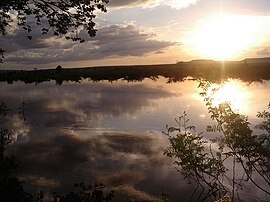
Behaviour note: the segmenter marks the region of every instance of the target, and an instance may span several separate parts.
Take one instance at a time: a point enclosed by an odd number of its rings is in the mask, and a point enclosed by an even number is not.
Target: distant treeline
[[[169,82],[175,82],[182,81],[187,77],[191,77],[195,79],[206,79],[210,81],[217,81],[228,78],[238,78],[244,81],[250,82],[255,81],[270,80],[270,63],[261,63],[247,64],[243,62],[227,62],[205,61],[193,61],[191,62],[180,62],[176,64],[150,65],[127,66],[97,67],[75,68],[63,68],[59,66],[55,69],[37,70],[28,71],[24,70],[4,70],[0,71],[0,81],[5,82],[12,83],[17,81],[21,81],[25,83],[39,83],[41,82],[55,80],[57,84],[61,85],[65,81],[72,81],[79,82],[83,79],[89,79],[93,81],[99,81],[103,80],[114,81],[121,79],[132,82],[141,81],[146,78],[156,79],[160,76],[167,78]]]

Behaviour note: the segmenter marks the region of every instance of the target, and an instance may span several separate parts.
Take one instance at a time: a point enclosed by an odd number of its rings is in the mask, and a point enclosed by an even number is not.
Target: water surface
[[[119,200],[124,201],[155,201],[160,192],[167,191],[172,201],[188,201],[196,185],[184,180],[176,170],[173,164],[173,160],[163,155],[163,151],[168,145],[167,137],[162,134],[166,125],[175,125],[174,119],[182,115],[185,110],[190,120],[190,124],[196,126],[196,130],[203,133],[206,139],[212,138],[214,134],[206,132],[206,126],[213,124],[203,101],[199,94],[198,81],[187,79],[183,82],[167,83],[167,80],[162,77],[156,80],[145,79],[141,82],[129,82],[121,80],[111,82],[105,81],[93,82],[85,79],[79,83],[71,82],[58,85],[53,82],[44,82],[37,85],[17,82],[11,84],[0,83],[0,101],[6,103],[11,110],[6,119],[1,121],[2,125],[11,130],[16,140],[8,151],[14,155],[23,168],[20,177],[26,181],[26,189],[34,192],[38,190],[63,192],[69,191],[75,182],[91,183],[95,181],[104,183],[108,188],[116,191],[115,201]],[[257,112],[266,109],[269,100],[270,90],[270,81],[246,83],[235,79],[228,82],[234,86],[227,95],[223,93],[235,105],[235,109],[249,117],[249,121],[254,125],[259,122],[256,116]],[[263,200],[261,193],[254,191],[251,196],[247,190],[242,196],[250,201]]]

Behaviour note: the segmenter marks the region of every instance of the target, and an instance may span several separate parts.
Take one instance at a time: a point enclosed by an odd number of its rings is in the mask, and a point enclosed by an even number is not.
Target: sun
[[[218,17],[215,17],[201,22],[199,26],[194,29],[188,39],[188,43],[192,48],[194,52],[200,55],[208,58],[215,59],[223,60],[230,59],[236,56],[246,49],[250,47],[258,42],[258,37],[256,36],[260,28],[260,24],[257,21],[246,16],[222,16]]]

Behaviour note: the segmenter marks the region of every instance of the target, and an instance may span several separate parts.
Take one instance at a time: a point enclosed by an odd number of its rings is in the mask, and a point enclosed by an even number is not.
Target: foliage
[[[270,131],[270,113],[269,111],[265,111],[265,110],[261,112],[258,112],[257,117],[263,119],[263,121],[255,127],[262,130],[266,130],[268,133],[269,135]],[[268,105],[268,110],[270,110],[270,101]]]
[[[209,189],[206,198],[209,194],[216,193],[219,189],[219,187],[225,188],[220,180],[220,176],[226,174],[226,169],[223,163],[222,155],[219,152],[214,155],[211,149],[211,144],[210,147],[210,152],[204,149],[208,141],[203,140],[202,133],[197,133],[194,126],[187,125],[190,120],[186,118],[187,114],[184,112],[183,116],[179,117],[176,121],[178,125],[177,127],[167,127],[167,131],[162,133],[167,135],[170,143],[169,147],[165,149],[164,154],[175,159],[174,164],[177,164],[177,169],[184,177],[190,181],[194,181],[202,188],[204,188],[206,184]]]
[[[4,55],[4,50],[0,48],[0,63],[4,62],[3,61]]]
[[[196,182],[201,187],[208,187],[208,194],[205,196],[216,196],[219,192],[222,198],[228,192],[231,196],[231,200],[240,199],[239,193],[239,189],[244,188],[243,181],[249,181],[267,195],[270,195],[269,189],[270,187],[270,134],[269,129],[270,117],[270,113],[266,111],[258,112],[258,117],[263,119],[262,123],[256,127],[260,129],[266,130],[267,134],[256,135],[251,129],[247,117],[233,111],[230,106],[230,103],[226,102],[222,103],[217,106],[213,104],[213,95],[219,88],[211,88],[212,83],[205,81],[200,81],[199,89],[202,88],[201,96],[203,97],[212,119],[216,121],[217,125],[214,129],[210,126],[207,127],[208,131],[219,131],[221,135],[211,140],[204,140],[202,135],[196,133],[194,126],[187,126],[186,113],[177,120],[178,127],[167,127],[167,132],[163,132],[169,137],[170,146],[165,150],[165,154],[176,159],[174,163],[178,166],[178,170],[185,177]],[[240,179],[236,178],[236,166],[241,167],[242,176]],[[256,181],[258,178],[266,183],[261,184]],[[228,184],[231,186],[224,186]],[[270,109],[269,103],[268,109]]]
[[[160,194],[160,198],[162,202],[171,202],[170,198],[169,200],[168,193],[167,192],[163,192]]]
[[[258,118],[264,118],[263,122],[257,126],[257,128],[265,130],[269,133],[263,134],[258,135],[254,134],[249,125],[248,118],[233,111],[230,106],[230,103],[222,103],[216,106],[212,103],[213,99],[213,93],[218,89],[212,89],[211,93],[208,90],[211,85],[211,83],[202,80],[199,86],[204,90],[201,94],[203,96],[207,106],[212,119],[216,120],[218,125],[221,130],[223,137],[219,139],[217,143],[220,145],[226,145],[226,147],[229,151],[224,154],[232,157],[241,165],[248,180],[250,180],[255,186],[263,191],[267,194],[270,195],[269,189],[270,185],[270,138],[269,125],[270,119],[269,112],[264,111],[257,114]],[[268,186],[267,190],[255,182],[255,181],[252,177],[253,172],[255,172],[261,176],[264,179]],[[267,109],[270,109],[270,104]]]
[[[229,195],[227,193],[226,195],[219,199],[214,202],[231,202],[231,199]]]
[[[103,184],[99,184],[95,183],[92,187],[92,185],[86,185],[83,183],[79,183],[81,184],[74,184],[74,187],[77,188],[81,189],[80,191],[76,192],[70,192],[69,194],[62,196],[57,195],[59,194],[53,193],[53,202],[74,202],[72,201],[81,202],[79,201],[88,202],[99,202],[108,201],[112,200],[114,196],[114,192],[113,190],[111,191],[106,195],[105,196],[103,190],[104,186]]]
[[[7,27],[15,24],[27,33],[27,38],[31,40],[32,39],[31,32],[34,24],[40,27],[42,34],[46,34],[51,31],[56,36],[64,35],[66,39],[75,41],[84,42],[83,38],[79,37],[77,32],[82,28],[86,29],[90,37],[94,37],[96,34],[95,24],[93,20],[96,16],[95,11],[107,12],[105,6],[110,0],[64,0],[66,1],[54,0],[50,1],[44,0],[1,0],[0,5],[0,34],[4,37],[7,33]],[[0,57],[4,51],[0,50]]]

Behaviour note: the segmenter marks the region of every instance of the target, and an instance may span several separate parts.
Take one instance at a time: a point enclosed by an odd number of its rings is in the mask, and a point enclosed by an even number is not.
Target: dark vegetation
[[[165,155],[175,159],[174,163],[181,174],[186,178],[196,183],[203,190],[196,201],[203,201],[210,198],[221,201],[241,201],[241,196],[240,191],[245,188],[246,183],[251,183],[255,187],[256,191],[261,191],[268,198],[270,194],[270,101],[268,105],[268,109],[257,113],[257,117],[263,121],[254,128],[262,130],[261,134],[256,134],[251,127],[247,117],[236,112],[231,109],[230,103],[226,102],[222,103],[217,106],[213,105],[213,95],[219,88],[211,89],[212,82],[201,80],[199,87],[202,90],[201,95],[203,97],[211,117],[216,123],[216,125],[206,127],[212,129],[208,131],[218,132],[219,136],[209,140],[205,140],[202,133],[197,133],[194,126],[188,124],[187,114],[184,112],[183,116],[176,119],[177,127],[168,127],[164,134],[168,136],[170,145],[165,151]],[[197,188],[194,193],[198,190]]]
[[[5,82],[12,83],[16,81],[21,81],[25,83],[39,83],[41,82],[55,80],[57,84],[61,85],[65,81],[70,81],[79,82],[83,79],[89,79],[93,81],[107,80],[112,82],[121,79],[132,82],[137,81],[141,81],[146,78],[149,78],[155,80],[158,76],[162,76],[168,79],[168,82],[173,82],[182,81],[189,76],[195,78],[203,78],[213,82],[222,80],[228,78],[240,78],[244,81],[250,82],[255,81],[260,81],[270,79],[269,69],[270,71],[270,63],[261,63],[247,64],[243,62],[226,62],[224,63],[212,61],[199,62],[193,61],[194,62],[180,63],[175,64],[153,65],[129,66],[96,67],[80,68],[71,68],[69,69],[59,66],[55,69],[37,70],[28,71],[20,70],[4,70],[0,71],[0,81]]]
[[[53,193],[52,197],[53,199],[53,201],[51,202],[97,202],[110,201],[112,200],[114,196],[114,192],[113,190],[109,192],[109,193],[105,195],[103,190],[104,186],[103,184],[99,184],[95,183],[94,185],[86,185],[83,183],[77,184],[77,183],[73,186],[78,189],[76,191],[72,191],[69,193],[65,195],[58,195],[57,193]]]
[[[93,20],[96,16],[96,11],[106,12],[106,8],[105,5],[110,1],[106,0],[72,0],[58,1],[36,0],[0,0],[0,35],[5,36],[8,34],[8,27],[13,24],[25,32],[25,36],[30,40],[32,39],[31,33],[33,28],[40,29],[42,35],[45,34],[50,33],[56,36],[63,36],[66,40],[78,41],[81,43],[85,41],[85,39],[78,35],[80,28],[84,29],[90,37],[94,37],[96,34],[95,23]],[[0,48],[0,62],[2,62],[4,57],[4,50]],[[16,20],[13,20],[15,16]]]

